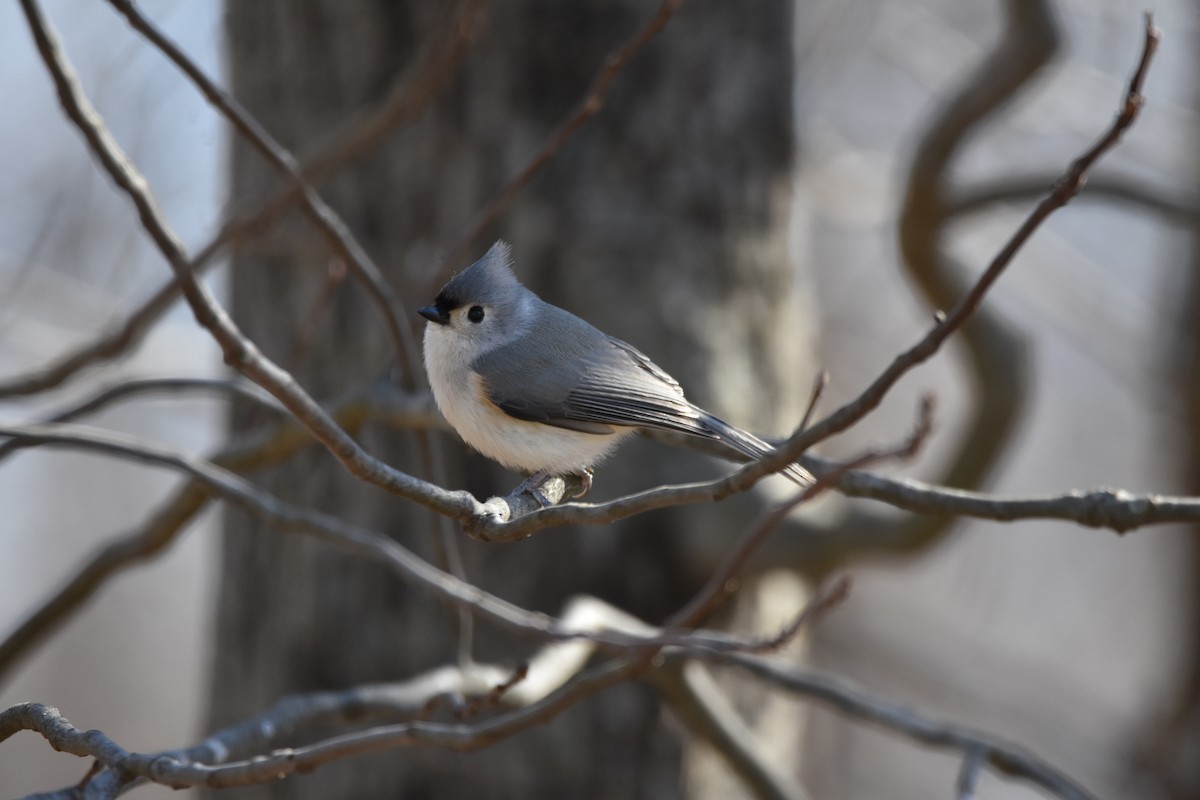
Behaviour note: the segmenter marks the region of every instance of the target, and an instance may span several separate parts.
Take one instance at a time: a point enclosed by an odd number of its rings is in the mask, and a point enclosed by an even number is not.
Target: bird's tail
[[[759,459],[775,451],[775,447],[756,436],[740,429],[706,412],[702,415],[702,423],[716,438],[730,449],[751,459]],[[796,463],[791,463],[780,472],[800,486],[805,488],[815,483],[815,478],[808,470]]]

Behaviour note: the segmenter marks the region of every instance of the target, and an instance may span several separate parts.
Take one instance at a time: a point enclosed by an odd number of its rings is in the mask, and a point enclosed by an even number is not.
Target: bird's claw
[[[580,488],[571,495],[572,498],[581,498],[587,495],[592,488],[594,475],[594,471],[591,467],[586,467],[578,473],[572,473],[572,477],[576,478],[580,483]]]

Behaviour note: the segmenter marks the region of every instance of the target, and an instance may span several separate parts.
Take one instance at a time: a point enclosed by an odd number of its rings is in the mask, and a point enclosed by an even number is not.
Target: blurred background
[[[799,418],[815,370],[831,372],[825,410],[849,398],[928,328],[936,300],[980,272],[1047,186],[1110,122],[1142,45],[1142,7],[1117,1],[1032,3],[871,0],[731,4],[690,0],[615,82],[609,102],[462,259],[473,260],[499,234],[513,241],[519,274],[546,296],[649,352],[701,404],[763,433],[782,434]],[[764,555],[751,597],[801,597],[828,574],[851,574],[853,593],[791,656],[935,716],[979,728],[1031,749],[1106,799],[1200,797],[1200,555],[1193,530],[1167,525],[1120,536],[1061,523],[916,520],[865,501],[831,500],[800,513]],[[1194,347],[1198,333],[1200,10],[1188,0],[1167,0],[1152,10],[1165,37],[1147,82],[1145,114],[1075,202],[1044,225],[998,284],[968,338],[907,377],[875,416],[822,450],[833,457],[904,436],[920,392],[937,392],[936,435],[918,460],[886,471],[1016,497],[1103,486],[1168,494],[1200,494],[1200,420]],[[293,691],[407,676],[453,656],[452,614],[348,563],[208,510],[164,553],[106,584],[84,611],[0,678],[0,708],[29,699],[57,705],[78,728],[100,728],[131,750],[182,746]],[[394,283],[406,308],[427,303],[434,268],[456,246],[482,202],[519,170],[580,98],[603,58],[656,13],[649,0],[570,5],[496,0],[456,75],[430,110],[320,187]],[[0,160],[0,382],[27,373],[121,320],[169,276],[131,211],[66,121],[17,7],[0,7],[0,91],[9,103]],[[456,9],[438,4],[315,3],[278,10],[255,4],[146,0],[143,10],[290,147],[312,153],[440,41]],[[389,753],[387,767],[334,767],[244,796],[396,796],[399,787],[456,797],[511,769],[485,796],[722,797],[745,791],[635,686],[542,731],[482,754]],[[275,185],[192,88],[103,2],[46,2],[84,87],[193,252],[216,233],[224,214]],[[762,501],[752,498],[597,530],[544,535],[517,545],[464,545],[469,576],[505,597],[553,612],[570,593],[593,592],[656,622],[679,605]],[[164,472],[64,451],[22,452],[0,468],[0,632],[4,636],[99,546],[142,522],[179,481]],[[388,363],[387,342],[361,291],[330,281],[332,257],[299,219],[288,219],[209,277],[249,334],[323,400],[374,379]],[[757,698],[741,706],[774,746],[772,756],[816,798],[951,798],[959,760],[809,703]],[[219,351],[179,305],[131,355],[37,397],[0,399],[0,420],[28,421],[123,378],[222,375]],[[292,468],[251,476],[274,492],[383,526],[436,561],[430,519],[330,472],[327,455],[311,449]],[[120,404],[88,422],[204,453],[265,419],[218,396],[190,395]],[[0,796],[14,796],[76,783],[87,767],[25,733],[0,745]],[[718,469],[651,443],[636,443],[596,478],[600,497]],[[959,141],[944,133],[955,110],[983,100],[1020,59],[1049,61],[1020,92]],[[483,494],[513,484],[446,436],[447,483]],[[360,434],[369,448],[404,466],[419,448],[398,432],[371,428]],[[988,775],[980,798],[1040,797],[1032,788]],[[377,610],[376,629],[339,630],[358,606]],[[513,654],[483,630],[481,657]],[[147,787],[138,796],[180,796]]]

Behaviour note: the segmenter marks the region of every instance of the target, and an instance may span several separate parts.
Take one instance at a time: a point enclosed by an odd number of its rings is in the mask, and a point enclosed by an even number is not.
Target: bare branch
[[[127,160],[82,95],[35,0],[21,2],[69,117],[81,130],[106,169],[135,202],[143,223],[170,263],[199,322],[210,331],[225,352],[227,361],[279,399],[355,476],[462,521],[476,537],[491,540],[519,539],[549,525],[610,521],[655,508],[714,499],[749,488],[762,477],[791,463],[809,446],[852,425],[876,407],[901,376],[936,353],[942,343],[968,319],[1023,244],[1052,212],[1066,204],[1081,188],[1089,168],[1134,121],[1141,104],[1140,89],[1159,33],[1148,23],[1143,56],[1131,83],[1123,110],[1099,142],[1075,162],[1056,190],[1037,207],[958,305],[917,344],[901,355],[858,397],[816,425],[796,433],[773,454],[719,481],[662,488],[597,505],[565,504],[518,517],[525,506],[503,503],[484,506],[465,493],[452,493],[393,468],[368,454],[284,371],[257,351],[198,281],[178,242],[159,214],[142,177]]]
[[[1136,119],[1143,103],[1141,89],[1146,73],[1161,34],[1148,17],[1140,61],[1131,79],[1119,113],[1110,127],[1092,147],[1074,161],[1053,190],[1030,214],[995,257],[974,285],[949,313],[941,316],[933,328],[915,345],[900,355],[855,399],[808,430],[802,437],[812,442],[819,441],[843,430],[855,423],[876,407],[900,378],[914,367],[932,357],[946,340],[966,322],[982,302],[986,294],[1030,237],[1052,213],[1066,205],[1085,185],[1088,173],[1094,163],[1112,148]]]
[[[306,214],[360,281],[383,319],[410,389],[420,382],[415,376],[420,362],[419,353],[410,328],[402,322],[404,315],[394,292],[375,263],[354,237],[341,217],[325,202],[301,173],[299,164],[293,155],[285,148],[227,92],[210,79],[186,54],[141,12],[131,0],[109,0],[110,4],[140,33],[157,48],[189,78],[209,102],[231,122],[239,133],[251,143],[265,159],[291,180],[299,192],[301,205]]]
[[[796,669],[769,659],[741,653],[713,654],[706,653],[678,658],[692,657],[739,668],[778,688],[822,702],[852,717],[879,725],[927,745],[957,750],[967,754],[979,752],[989,767],[1001,773],[1026,780],[1068,800],[1095,800],[1094,796],[1073,780],[1043,760],[1019,747],[984,733],[951,723],[932,719],[905,707],[866,694],[849,683],[813,672]]]
[[[87,343],[55,360],[52,364],[27,374],[13,377],[0,382],[0,399],[32,395],[58,387],[85,368],[99,362],[115,358],[140,343],[149,330],[173,304],[178,297],[178,284],[172,279],[159,289],[137,309],[118,327],[91,339]]]
[[[214,391],[226,394],[234,394],[276,410],[283,410],[272,398],[252,383],[236,380],[201,378],[148,378],[127,380],[100,389],[85,399],[43,418],[42,423],[69,422],[94,413],[118,402],[149,394],[174,394]],[[0,462],[19,449],[19,443],[14,440],[0,443]]]
[[[920,405],[918,420],[910,437],[897,447],[884,450],[871,450],[818,476],[814,483],[800,492],[792,499],[765,515],[761,521],[746,532],[740,541],[736,544],[697,594],[672,620],[673,624],[695,626],[715,610],[729,596],[737,574],[744,566],[752,554],[797,506],[834,486],[842,476],[852,469],[871,463],[898,458],[907,459],[913,457],[928,436],[932,425],[932,400],[926,397]],[[848,586],[843,586],[840,593],[844,593]]]
[[[704,649],[756,650],[765,646],[763,642],[749,641],[713,631],[670,631],[655,637],[622,634],[594,633],[564,628],[559,620],[518,607],[424,561],[391,537],[327,514],[295,506],[280,499],[231,472],[208,461],[135,438],[70,424],[46,426],[0,427],[0,437],[19,439],[28,446],[68,446],[177,470],[192,476],[208,491],[276,527],[312,535],[342,549],[381,564],[416,587],[507,629],[549,640],[588,639],[605,648],[617,651],[636,651],[671,646]]]
[[[412,75],[400,78],[392,86],[381,104],[349,121],[341,133],[311,156],[303,159],[298,175],[304,181],[314,185],[354,158],[375,147],[400,126],[411,120],[428,107],[453,75],[456,67],[478,33],[488,0],[464,0],[444,39],[429,48]],[[199,253],[195,262],[200,263],[225,247],[262,231],[281,217],[304,196],[304,186],[294,179],[272,196],[228,221],[214,239]]]
[[[1180,225],[1194,224],[1200,217],[1200,205],[1177,190],[1173,192],[1148,185],[1132,177],[1107,175],[1090,178],[1083,199],[1113,202],[1159,214]],[[1047,175],[996,178],[970,187],[957,189],[946,210],[946,219],[953,219],[981,212],[996,204],[1022,202],[1038,198],[1053,185],[1055,178]]]
[[[808,794],[787,776],[782,774],[763,758],[755,740],[755,733],[743,720],[704,666],[695,662],[671,659],[662,666],[648,673],[648,677],[689,732],[703,740],[723,757],[733,771],[760,800],[806,800]]]
[[[202,786],[217,788],[264,783],[355,755],[417,745],[442,747],[460,751],[477,750],[543,724],[587,696],[630,677],[642,667],[617,660],[596,667],[545,698],[520,709],[476,723],[450,724],[417,720],[372,728],[323,740],[307,746],[277,750],[245,760],[218,765],[189,761],[175,753],[137,754],[125,750],[100,731],[79,731],[56,709],[39,704],[22,704],[0,712],[0,741],[20,730],[32,730],[42,735],[57,750],[84,757],[91,756],[112,768],[107,784],[115,789],[105,796],[116,796],[134,778],[142,778],[171,787]],[[66,800],[77,796],[74,788],[43,796]],[[123,773],[128,778],[112,780],[116,773]]]
[[[1000,498],[981,493],[929,485],[912,479],[896,479],[866,472],[850,472],[839,481],[838,490],[848,496],[874,499],[905,510],[923,514],[954,515],[1001,521],[1036,519],[1060,520],[1090,527],[1110,529],[1119,533],[1146,526],[1171,523],[1200,521],[1200,498],[1131,493],[1120,489],[1097,489],[1036,497]],[[820,470],[811,458],[808,464]]]
[[[397,81],[381,106],[347,126],[348,132],[312,159],[302,175],[311,182],[328,174],[354,155],[376,144],[384,135],[415,116],[429,104],[451,75],[455,66],[475,36],[484,0],[468,0],[444,40],[429,49],[429,56],[413,74]],[[181,286],[172,278],[141,305],[117,328],[96,338],[44,368],[0,383],[0,399],[35,394],[57,387],[87,367],[116,357],[137,345],[180,295]],[[197,252],[191,263],[193,270],[205,269],[223,248],[264,228],[301,198],[301,187],[292,184],[279,196],[256,210],[225,225],[215,238]]]
[[[289,374],[263,355],[243,334],[205,286],[197,278],[192,265],[173,231],[161,214],[145,180],[117,144],[81,90],[77,80],[36,0],[22,0],[22,6],[40,53],[53,78],[66,115],[79,128],[103,167],[134,203],[143,226],[170,265],[199,324],[207,330],[222,348],[226,362],[271,393],[314,433],[315,437],[355,476],[406,498],[417,499],[438,512],[460,518],[465,509],[479,505],[464,493],[453,495],[427,482],[393,468],[364,451]]]
[[[530,676],[504,694],[503,702],[524,703],[519,709],[473,723],[450,724],[419,720],[377,726],[332,737],[303,747],[261,752],[284,741],[290,732],[310,721],[349,722],[364,712],[373,721],[393,715],[411,715],[432,698],[443,694],[489,692],[512,674],[496,667],[480,667],[474,673],[446,667],[398,684],[367,686],[342,692],[325,692],[288,698],[263,715],[218,732],[191,749],[150,754],[130,753],[99,731],[78,731],[55,709],[39,704],[22,704],[0,712],[0,742],[20,730],[38,731],[56,750],[98,759],[105,767],[92,781],[114,796],[140,778],[175,787],[203,785],[217,787],[262,783],[351,755],[415,745],[428,745],[460,750],[479,749],[548,721],[586,696],[651,669],[651,681],[665,680],[653,672],[667,669],[666,682],[692,659],[738,668],[775,687],[822,702],[854,718],[882,726],[924,744],[959,751],[1001,773],[1026,780],[1068,800],[1094,800],[1086,790],[1040,758],[988,734],[930,718],[857,689],[849,683],[745,653],[669,649],[653,662],[649,658],[657,649],[628,660],[612,660],[568,680],[585,663],[595,641],[545,646],[531,661]],[[566,609],[563,621],[591,631],[611,630],[652,639],[657,630],[593,598],[579,598]],[[762,765],[746,762],[745,770],[762,769]],[[71,789],[50,796],[70,798]],[[737,757],[755,758],[749,751]]]
[[[684,0],[662,0],[657,12],[635,35],[606,57],[600,70],[594,78],[585,96],[568,117],[560,123],[539,152],[478,212],[468,232],[446,258],[429,282],[431,296],[449,276],[450,271],[464,259],[467,250],[477,237],[496,221],[516,197],[535,176],[603,106],[612,83],[633,57],[660,32]]]
[[[957,800],[976,800],[976,792],[979,780],[985,763],[986,751],[981,748],[971,748],[965,753],[956,784]]]

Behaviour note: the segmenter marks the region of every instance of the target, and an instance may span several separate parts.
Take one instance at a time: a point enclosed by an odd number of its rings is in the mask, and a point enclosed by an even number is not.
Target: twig
[[[141,12],[131,0],[107,0],[141,34],[183,72],[204,96],[267,161],[288,177],[298,191],[303,210],[363,286],[383,320],[410,389],[420,382],[413,379],[420,357],[411,330],[401,322],[403,314],[397,297],[378,267],[354,237],[343,220],[320,196],[302,174],[298,160],[227,92],[210,79],[199,66]]]
[[[932,357],[944,342],[970,318],[986,294],[1030,237],[1052,213],[1066,205],[1085,185],[1088,172],[1095,162],[1116,144],[1136,119],[1143,102],[1141,90],[1145,76],[1161,34],[1147,14],[1142,55],[1131,80],[1120,111],[1110,127],[1091,148],[1073,162],[1051,193],[1031,213],[1003,247],[969,291],[916,345],[898,356],[858,397],[808,430],[806,438],[815,443],[846,429],[879,405],[883,398],[901,377],[914,367]]]
[[[467,0],[446,38],[429,49],[430,56],[410,78],[398,81],[381,106],[348,126],[348,133],[310,160],[303,174],[310,182],[328,174],[358,152],[373,145],[388,132],[412,118],[427,106],[438,93],[477,31],[484,0]],[[181,290],[178,281],[169,280],[132,313],[121,326],[96,338],[41,370],[0,382],[0,399],[35,394],[57,387],[88,366],[117,357],[140,342],[147,332],[179,297]],[[193,270],[205,269],[222,249],[266,227],[301,197],[300,187],[293,185],[271,201],[226,224],[213,240],[197,252],[191,263]]]
[[[453,21],[441,39],[431,43],[411,77],[399,76],[378,106],[348,120],[342,131],[329,143],[318,148],[317,152],[304,158],[301,173],[304,179],[313,184],[332,174],[347,163],[379,146],[389,135],[423,111],[436,99],[449,82],[482,27],[489,0],[462,0]],[[298,185],[292,184],[249,216],[267,214],[274,216],[299,199]]]
[[[986,494],[930,485],[911,479],[895,479],[867,472],[847,473],[838,483],[838,490],[847,496],[874,499],[913,513],[962,516],[1000,521],[1035,519],[1061,520],[1089,527],[1110,529],[1119,533],[1146,526],[1172,523],[1200,521],[1200,498],[1142,494],[1106,488],[1034,497],[1000,498]]]
[[[560,123],[539,152],[529,161],[523,169],[502,188],[498,194],[476,213],[474,223],[430,278],[428,295],[432,296],[436,290],[449,276],[450,271],[460,264],[472,243],[504,212],[515,197],[549,161],[555,157],[570,140],[603,106],[612,83],[633,57],[660,32],[684,0],[662,0],[657,12],[635,35],[606,57],[600,70],[594,78],[585,96],[568,117]]]
[[[304,182],[315,184],[355,158],[377,146],[396,129],[414,118],[431,104],[453,75],[458,64],[478,33],[488,0],[464,0],[444,39],[431,46],[413,76],[395,81],[381,105],[351,120],[332,142],[319,148],[312,156],[303,158],[299,173]],[[274,194],[228,221],[204,250],[214,252],[257,233],[275,222],[303,197],[303,186],[294,180]]]
[[[751,555],[796,507],[834,486],[844,474],[857,467],[886,460],[912,458],[928,436],[931,431],[933,400],[926,396],[920,404],[917,421],[911,436],[898,446],[882,450],[871,450],[817,477],[815,482],[769,513],[756,525],[746,532],[694,598],[672,618],[671,624],[687,627],[695,626],[710,614],[729,596],[732,583]]]
[[[521,708],[470,724],[442,724],[419,720],[342,734],[304,747],[248,756],[279,743],[279,737],[310,720],[348,721],[364,713],[374,717],[415,712],[425,699],[442,693],[494,687],[510,675],[485,666],[470,675],[452,667],[437,670],[404,683],[301,696],[285,700],[261,717],[250,719],[219,732],[191,749],[146,755],[130,753],[99,731],[77,731],[57,710],[38,704],[22,704],[0,712],[0,741],[23,729],[39,732],[56,750],[99,759],[107,768],[92,781],[110,789],[112,797],[138,777],[170,786],[229,786],[262,783],[352,755],[414,745],[428,745],[460,750],[476,750],[544,723],[590,694],[639,675],[651,663],[646,654],[609,661],[571,680],[565,680],[586,661],[595,640],[547,647],[531,660],[530,677],[505,694],[505,700],[525,704]],[[1069,800],[1093,800],[1090,794],[1051,765],[1013,745],[980,732],[929,718],[861,691],[846,682],[744,653],[673,649],[663,652],[652,669],[676,669],[691,659],[740,668],[778,688],[825,703],[854,718],[882,726],[925,744],[978,754],[988,766],[1000,772],[1029,781]],[[606,628],[653,640],[656,630],[593,598],[578,598],[564,611],[563,620],[592,633]],[[72,788],[49,796],[66,800],[77,796]]]
[[[174,303],[179,294],[178,285],[173,279],[161,287],[129,316],[119,327],[93,338],[77,349],[62,356],[49,365],[30,373],[9,378],[0,383],[0,399],[33,395],[58,387],[86,367],[118,356],[139,343],[150,329]]]
[[[255,385],[245,381],[213,378],[148,378],[123,381],[100,389],[85,399],[43,418],[42,423],[69,422],[94,413],[118,402],[149,394],[175,394],[212,391],[236,395],[276,410],[283,410],[274,400]],[[19,443],[14,440],[0,443],[0,462],[19,449]]]
[[[0,642],[0,681],[29,650],[63,624],[114,576],[134,565],[152,558],[169,546],[211,499],[210,491],[199,480],[190,480],[165,502],[138,528],[105,544],[83,564],[50,596],[29,613],[17,627]],[[313,443],[312,435],[295,421],[289,421],[270,430],[242,438],[224,448],[213,457],[213,464],[242,474],[281,461]],[[368,419],[387,421],[393,423],[422,424],[435,418],[429,397],[404,395],[390,382],[372,394],[373,403],[357,397],[338,404],[333,413],[340,423],[349,430],[355,430]],[[0,443],[0,449],[13,451],[20,439]]]
[[[141,223],[171,267],[196,318],[221,346],[226,362],[279,399],[354,476],[399,495],[419,501],[441,513],[457,517],[478,504],[465,493],[453,494],[385,464],[362,449],[294,379],[264,355],[247,339],[197,276],[179,241],[160,212],[145,179],[124,154],[82,92],[79,84],[36,0],[20,0],[39,52],[55,83],[65,114],[80,129],[93,153],[120,188],[129,196],[137,209]]]
[[[976,793],[979,780],[984,766],[987,753],[983,748],[976,747],[966,750],[956,783],[956,800],[976,800]]]

